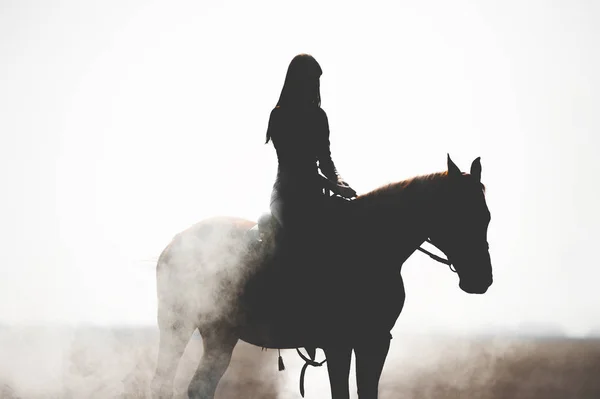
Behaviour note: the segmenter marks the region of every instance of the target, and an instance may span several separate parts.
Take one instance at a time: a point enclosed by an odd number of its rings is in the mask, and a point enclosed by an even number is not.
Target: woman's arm
[[[343,180],[337,170],[331,156],[330,145],[330,141],[329,139],[330,133],[327,115],[321,108],[319,111],[318,125],[319,137],[318,141],[317,156],[321,172],[330,180],[337,182]]]
[[[320,109],[319,131],[320,135],[318,142],[317,156],[319,163],[319,167],[324,176],[338,185],[349,189],[348,193],[348,197],[352,197],[356,195],[355,191],[351,189],[349,185],[345,182],[337,170],[331,156],[330,145],[330,141],[329,139],[330,133],[327,115],[324,110]]]

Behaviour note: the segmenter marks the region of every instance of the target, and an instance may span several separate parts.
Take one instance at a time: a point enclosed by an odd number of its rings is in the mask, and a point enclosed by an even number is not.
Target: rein
[[[433,259],[439,262],[447,265],[452,272],[457,273],[456,269],[453,267],[450,261],[432,253],[426,250],[421,247],[419,247],[416,249],[428,255]],[[426,241],[435,247],[435,243],[434,245],[428,237]]]

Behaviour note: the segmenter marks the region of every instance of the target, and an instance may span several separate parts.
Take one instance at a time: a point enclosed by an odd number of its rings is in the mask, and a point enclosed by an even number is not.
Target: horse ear
[[[477,157],[472,163],[471,165],[470,174],[476,178],[479,183],[481,180],[481,170],[482,170],[480,161],[480,157]]]
[[[449,154],[447,154],[448,174],[450,176],[461,176],[462,174],[462,172],[460,170],[454,163],[451,159]]]

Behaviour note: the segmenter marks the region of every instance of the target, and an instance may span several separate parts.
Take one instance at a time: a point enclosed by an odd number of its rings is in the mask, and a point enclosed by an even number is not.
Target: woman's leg
[[[284,220],[283,215],[284,211],[283,202],[282,198],[278,196],[272,196],[270,207],[271,213],[281,227],[285,226],[284,225]]]

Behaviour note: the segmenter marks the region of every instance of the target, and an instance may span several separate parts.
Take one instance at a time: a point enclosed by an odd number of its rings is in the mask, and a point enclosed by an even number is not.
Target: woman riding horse
[[[271,211],[280,226],[297,238],[307,238],[310,230],[316,231],[314,224],[322,221],[326,211],[326,199],[323,195],[323,182],[318,173],[317,164],[324,176],[337,185],[337,192],[344,197],[351,198],[356,196],[356,192],[341,178],[331,158],[328,119],[325,111],[321,108],[320,85],[321,67],[312,55],[300,54],[293,58],[288,68],[284,84],[276,107],[271,111],[265,143],[272,141],[278,157],[278,170],[271,196]]]

